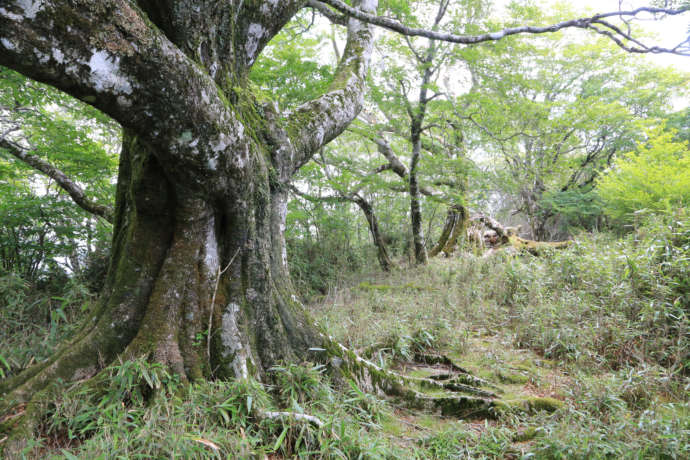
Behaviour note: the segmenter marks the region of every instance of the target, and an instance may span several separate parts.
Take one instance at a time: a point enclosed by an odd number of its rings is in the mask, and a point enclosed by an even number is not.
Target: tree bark
[[[387,250],[386,245],[378,225],[378,220],[369,201],[357,195],[353,197],[354,202],[358,205],[364,214],[367,221],[374,244],[377,250],[377,257],[381,268],[385,271],[390,271],[394,264],[391,260]]]
[[[293,193],[313,202],[335,202],[339,203],[350,202],[355,203],[362,211],[366,218],[372,239],[377,251],[377,257],[382,270],[389,271],[394,265],[388,253],[387,247],[379,228],[377,217],[370,202],[357,193],[350,194],[348,195],[338,191],[339,195],[322,197],[313,196],[300,191],[296,187],[290,186]]]
[[[119,170],[112,253],[107,281],[98,307],[77,334],[48,360],[0,383],[0,413],[25,402],[31,404],[33,396],[58,378],[66,382],[91,378],[118,356],[129,358],[143,356],[167,366],[184,380],[218,377],[266,377],[266,371],[278,362],[306,359],[310,347],[322,345],[323,337],[293,293],[287,270],[284,236],[288,182],[294,173],[323,145],[342,132],[360,110],[373,36],[372,28],[352,18],[348,23],[348,42],[333,83],[325,94],[287,114],[279,114],[273,104],[256,102],[246,76],[262,48],[306,2],[293,0],[228,3],[181,0],[173,2],[106,0],[102,2],[55,0],[36,2],[14,0],[0,5],[0,64],[52,85],[103,110],[122,124],[125,132]],[[376,0],[365,0],[355,5],[370,13],[376,11]],[[197,340],[211,330],[210,351]]]
[[[421,153],[421,133],[413,127],[415,123],[413,120],[412,143],[412,151],[409,176],[410,209],[411,217],[411,224],[414,248],[415,263],[419,265],[427,263],[427,252],[424,240],[422,225],[421,203],[417,172]]]
[[[466,230],[468,219],[467,209],[461,205],[454,205],[449,207],[445,224],[438,242],[436,246],[429,251],[429,257],[434,257],[442,252],[447,256],[453,253],[457,244],[458,239]]]

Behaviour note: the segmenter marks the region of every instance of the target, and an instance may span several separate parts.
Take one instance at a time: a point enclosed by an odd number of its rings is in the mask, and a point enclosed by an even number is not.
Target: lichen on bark
[[[286,188],[293,174],[317,149],[343,131],[359,110],[373,36],[372,27],[351,19],[348,28],[348,47],[332,88],[296,114],[279,114],[272,103],[256,100],[247,81],[248,70],[265,45],[305,3],[297,0],[227,3],[181,0],[177,2],[106,0],[102,2],[54,0],[33,2],[29,12],[24,1],[14,0],[0,7],[0,63],[58,88],[97,107],[121,123],[125,131],[116,198],[113,247],[107,283],[96,311],[75,335],[49,359],[0,384],[0,412],[5,413],[22,406],[34,411],[36,396],[58,378],[66,382],[93,378],[118,355],[124,359],[142,357],[163,364],[185,380],[219,377],[267,377],[266,372],[274,363],[306,359],[309,348],[323,344],[317,327],[295,297],[285,263],[285,224]],[[209,347],[199,346],[199,338],[210,331]],[[375,10],[377,1],[365,1],[369,11]],[[17,427],[12,439],[22,437]]]

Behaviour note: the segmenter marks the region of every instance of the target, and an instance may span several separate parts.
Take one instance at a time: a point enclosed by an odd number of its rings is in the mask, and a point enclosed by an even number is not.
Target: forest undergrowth
[[[498,254],[487,257],[462,249],[450,258],[434,258],[427,266],[353,275],[310,306],[316,320],[335,338],[380,366],[415,377],[433,377],[443,370],[443,364],[420,364],[415,357],[421,353],[443,354],[482,380],[505,401],[522,401],[499,409],[489,416],[462,419],[409,409],[399,401],[365,391],[346,379],[334,377],[323,364],[307,363],[272,368],[270,386],[253,381],[207,382],[183,385],[163,368],[142,360],[117,363],[110,368],[105,386],[55,386],[45,393],[45,414],[39,432],[25,451],[25,458],[135,459],[140,458],[510,458],[690,458],[690,219],[682,213],[673,218],[656,219],[621,237],[606,233],[578,235],[571,247],[539,256]],[[72,330],[93,299],[76,281],[50,297],[40,297],[17,278],[3,277],[0,282],[2,300],[0,368],[6,377],[39,360]],[[294,417],[265,417],[272,413],[310,414],[316,422]]]

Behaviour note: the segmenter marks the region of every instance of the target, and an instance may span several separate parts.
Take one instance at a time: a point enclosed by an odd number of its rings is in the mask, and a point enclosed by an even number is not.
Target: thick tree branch
[[[244,75],[255,61],[265,46],[284,26],[304,4],[304,0],[256,1],[244,1],[222,2],[215,0],[177,0],[173,1],[151,0],[137,0],[136,2],[154,24],[165,33],[166,37],[188,56],[194,59],[205,68],[212,77],[221,85],[227,84],[226,78],[230,75]]]
[[[675,8],[665,8],[643,7],[627,11],[620,11],[598,14],[593,16],[569,20],[546,26],[524,26],[509,28],[494,32],[475,35],[460,35],[406,26],[395,20],[385,17],[381,17],[356,10],[340,0],[320,0],[344,14],[404,35],[425,37],[430,39],[468,45],[500,40],[508,36],[520,34],[538,34],[551,33],[568,28],[574,28],[591,29],[610,38],[619,46],[629,52],[642,53],[669,53],[690,56],[690,48],[687,40],[673,48],[667,48],[645,45],[637,40],[633,40],[629,34],[616,27],[612,27],[605,19],[615,17],[624,18],[632,18],[644,13],[656,15],[678,15],[690,11],[690,6]],[[601,30],[597,25],[607,27],[609,30]],[[629,41],[637,46],[627,45],[625,41]]]
[[[250,67],[266,45],[292,18],[298,10],[304,6],[304,0],[281,0],[279,1],[240,1],[236,15],[233,21],[235,29],[235,37],[246,37],[236,41],[235,45],[235,57],[245,67]],[[224,3],[216,0],[211,0],[213,4]],[[195,4],[200,0],[185,0]],[[226,5],[220,5],[220,10],[229,7]],[[207,30],[201,33],[208,34]],[[202,15],[207,13],[202,10]]]
[[[170,157],[161,160],[175,159],[176,175],[192,170],[207,169],[209,163],[227,164],[229,169],[242,162],[234,158],[246,155],[242,126],[236,114],[228,107],[215,82],[200,66],[172,44],[160,30],[153,28],[139,10],[126,0],[105,0],[97,2],[85,0],[44,0],[40,2],[4,1],[0,10],[0,64],[19,71],[32,78],[49,84],[101,110]],[[222,161],[227,149],[231,156],[230,161]]]
[[[80,207],[86,211],[97,216],[101,217],[110,223],[113,221],[113,211],[111,207],[99,204],[93,201],[87,197],[83,189],[59,169],[50,164],[38,156],[32,154],[15,142],[11,141],[4,136],[0,138],[0,148],[7,150],[10,154],[56,181],[61,188],[66,191],[75,203]]]
[[[338,14],[326,5],[320,1],[316,0],[308,0],[306,6],[313,9],[317,11],[327,18],[331,23],[346,26],[348,21],[348,16]]]
[[[358,114],[362,106],[367,71],[370,59],[373,42],[373,27],[362,24],[359,20],[351,18],[348,23],[348,41],[330,89],[326,94],[299,107],[292,113],[287,115],[288,132],[295,150],[295,157],[291,160],[294,172],[300,167],[320,148],[341,133]],[[379,0],[362,0],[359,7],[368,13],[375,12]]]

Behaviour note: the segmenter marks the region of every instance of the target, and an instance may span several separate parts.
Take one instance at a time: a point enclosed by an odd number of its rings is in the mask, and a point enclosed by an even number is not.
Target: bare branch
[[[25,149],[14,141],[9,140],[6,136],[7,132],[0,139],[0,148],[3,148],[15,157],[51,178],[64,190],[68,193],[74,202],[80,207],[86,211],[100,217],[112,224],[113,218],[113,211],[111,207],[99,204],[94,202],[88,198],[82,188],[78,185],[59,169],[55,167],[36,155],[31,154]]]
[[[339,203],[352,202],[353,198],[339,193],[337,196],[317,196],[306,193],[301,191],[291,184],[289,184],[288,187],[292,193],[307,200],[308,201],[316,203],[320,202],[333,203]]]
[[[322,14],[325,17],[332,23],[344,26],[347,26],[348,16],[338,14],[326,5],[320,1],[316,0],[308,0],[306,6],[315,10]]]
[[[418,36],[436,40],[467,45],[500,40],[508,36],[520,34],[539,34],[552,33],[567,28],[591,29],[611,39],[619,46],[627,51],[637,53],[666,53],[690,56],[690,49],[684,50],[682,45],[688,45],[687,40],[673,48],[666,48],[644,45],[636,40],[632,40],[630,35],[617,28],[613,31],[603,30],[594,25],[598,24],[607,26],[605,18],[617,17],[623,19],[635,17],[643,13],[674,16],[690,11],[690,6],[675,8],[643,7],[627,11],[618,11],[598,14],[593,16],[569,20],[546,26],[524,26],[509,28],[494,32],[476,35],[461,35],[418,28],[408,27],[390,18],[377,16],[359,11],[351,7],[341,0],[321,0],[327,4],[347,15],[401,34],[411,36]],[[624,41],[631,41],[638,46],[628,46]]]

